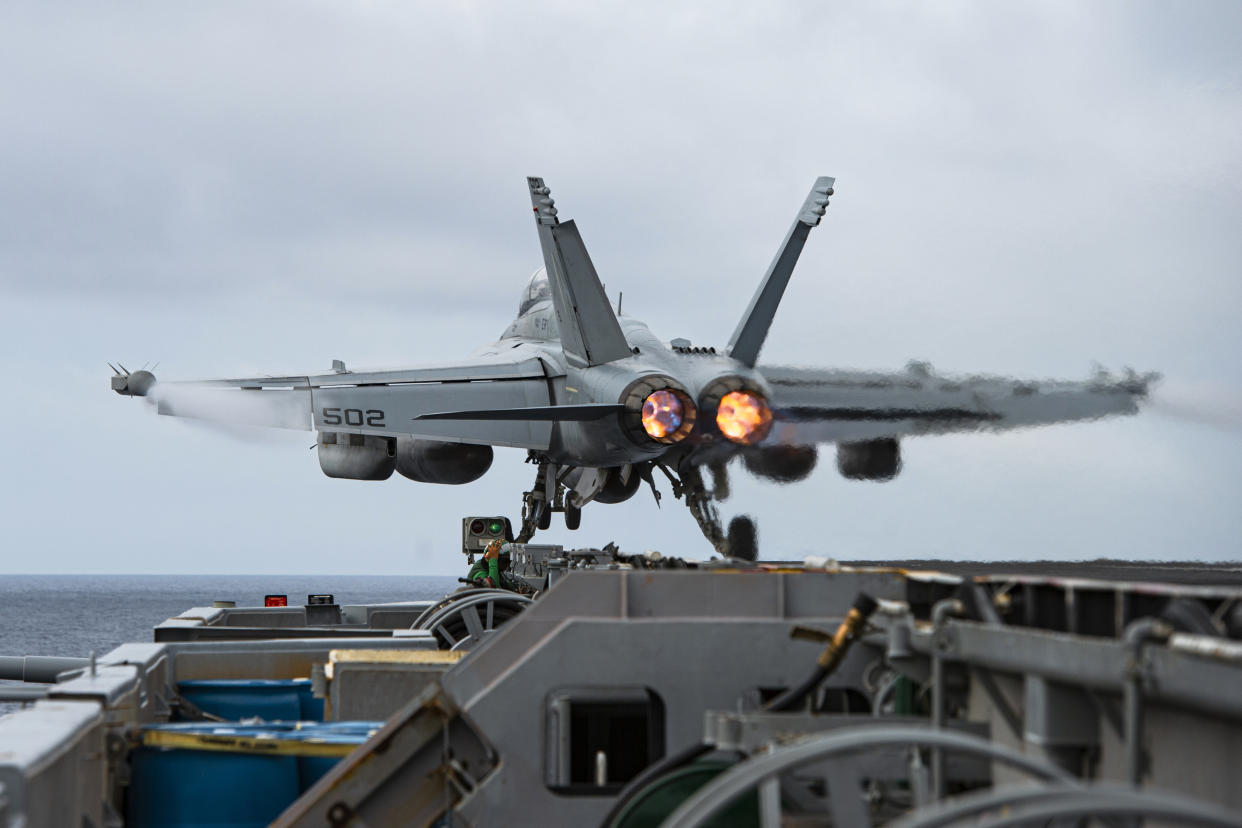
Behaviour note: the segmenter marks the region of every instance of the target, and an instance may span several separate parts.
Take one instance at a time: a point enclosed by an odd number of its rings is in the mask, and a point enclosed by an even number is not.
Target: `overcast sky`
[[[1242,525],[1242,6],[1234,2],[590,3],[6,3],[0,6],[0,338],[9,368],[0,416],[6,447],[0,494],[0,572],[447,573],[463,571],[459,516],[517,512],[532,473],[521,452],[501,449],[487,477],[467,487],[329,480],[320,473],[309,432],[230,431],[162,417],[109,391],[106,361],[157,362],[161,379],[321,371],[338,358],[359,369],[463,357],[504,330],[540,257],[523,176],[545,176],[563,216],[576,218],[608,291],[661,336],[724,345],[815,175],[837,176],[837,197],[809,242],[761,361],[899,370],[914,357],[945,371],[1085,379],[1095,363],[1164,373],[1157,399],[1141,416],[1007,434],[913,439],[903,444],[904,472],[889,484],[848,483],[837,475],[830,447],[809,480],[782,488],[737,474],[725,518],[745,510],[758,518],[763,556],[1242,559]],[[577,534],[556,523],[540,540],[704,556],[711,551],[667,488],[662,510],[643,492],[626,504],[588,506]]]

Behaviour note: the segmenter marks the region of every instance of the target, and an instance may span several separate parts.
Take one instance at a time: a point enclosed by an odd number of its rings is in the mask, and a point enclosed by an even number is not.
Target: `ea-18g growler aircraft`
[[[494,445],[526,449],[537,470],[533,487],[524,494],[519,542],[550,526],[551,512],[563,512],[567,528],[577,529],[586,503],[624,503],[646,482],[659,501],[654,474],[666,476],[715,548],[723,554],[754,560],[757,554],[755,526],[747,517],[734,518],[726,533],[714,504],[728,495],[727,464],[738,455],[749,472],[786,484],[808,477],[817,462],[817,445],[834,443],[839,471],[848,479],[887,480],[900,470],[899,441],[903,436],[1028,426],[1135,412],[1152,376],[1099,377],[1087,382],[1025,382],[999,378],[950,378],[934,374],[926,364],[912,363],[902,372],[887,374],[758,365],[760,351],[809,232],[818,225],[833,194],[834,178],[820,177],[814,184],[724,350],[658,339],[645,324],[612,308],[575,222],[562,220],[542,178],[527,178],[544,264],[526,285],[516,319],[496,342],[463,361],[393,371],[351,372],[339,361],[324,375],[265,377],[170,383],[158,382],[150,371],[113,370],[112,389],[123,395],[151,397],[160,413],[264,426],[315,429],[320,466],[328,477],[383,481],[396,472],[419,483],[464,484],[480,478],[492,465]]]

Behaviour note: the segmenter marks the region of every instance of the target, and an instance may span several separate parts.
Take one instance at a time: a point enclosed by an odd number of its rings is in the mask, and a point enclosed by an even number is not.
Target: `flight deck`
[[[0,661],[4,677],[23,679],[27,708],[0,720],[0,825],[506,825],[626,827],[644,825],[1006,825],[1091,815],[1205,825],[1242,825],[1235,752],[1242,741],[1242,588],[1236,566],[1119,563],[1021,564],[695,561],[615,550],[514,546],[511,566],[532,590],[464,588],[433,601],[338,605],[331,596],[256,596],[256,606],[198,606],[155,625],[152,642],[126,644],[96,659],[11,658]]]

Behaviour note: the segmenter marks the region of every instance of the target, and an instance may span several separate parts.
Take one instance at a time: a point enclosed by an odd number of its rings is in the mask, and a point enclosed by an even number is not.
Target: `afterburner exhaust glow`
[[[685,406],[680,396],[675,391],[665,389],[653,392],[643,402],[641,414],[642,425],[647,434],[659,442],[674,442],[681,438],[676,436],[685,422]]]
[[[744,391],[734,391],[723,395],[717,407],[716,423],[722,433],[730,441],[744,445],[753,445],[763,440],[770,431],[772,423],[772,413],[765,399],[755,393]]]

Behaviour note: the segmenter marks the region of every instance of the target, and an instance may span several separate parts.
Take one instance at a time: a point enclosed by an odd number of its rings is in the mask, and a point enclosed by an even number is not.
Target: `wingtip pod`
[[[119,373],[114,367],[114,374],[110,379],[111,389],[120,395],[135,397],[146,397],[156,382],[156,378],[153,373],[144,369],[132,372]]]
[[[829,200],[834,194],[835,177],[821,176],[816,179],[810,193],[804,203],[798,217],[799,221],[812,227],[817,226],[821,218],[825,215]]]
[[[558,224],[557,211],[554,201],[551,197],[550,190],[541,177],[528,176],[527,180],[533,208],[537,223],[541,224],[552,225]]]
[[[1164,378],[1159,372],[1151,371],[1140,373],[1129,367],[1125,368],[1119,377],[1102,368],[1097,368],[1093,381],[1093,385],[1096,389],[1113,391],[1120,390],[1137,399],[1142,400],[1147,398],[1152,387]]]
[[[1120,383],[1121,387],[1134,396],[1140,399],[1146,399],[1152,387],[1161,381],[1162,376],[1159,372],[1151,371],[1140,374],[1131,368],[1127,368]]]

